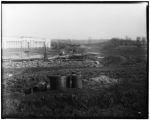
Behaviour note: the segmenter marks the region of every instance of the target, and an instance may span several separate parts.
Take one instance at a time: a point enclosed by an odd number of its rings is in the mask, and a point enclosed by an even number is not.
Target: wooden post
[[[67,88],[71,88],[71,76],[67,76],[66,81],[66,86]]]
[[[50,78],[50,83],[51,89],[62,89],[66,88],[66,76],[62,76],[57,75],[53,76],[48,76],[49,80]]]
[[[79,75],[73,74],[72,77],[72,88],[82,88],[82,81]]]
[[[66,87],[66,76],[61,76],[60,79],[60,87],[61,89],[65,89]]]
[[[50,81],[51,90],[52,89],[57,89],[57,84],[58,86],[57,81],[57,77],[55,76],[48,76],[48,77]]]

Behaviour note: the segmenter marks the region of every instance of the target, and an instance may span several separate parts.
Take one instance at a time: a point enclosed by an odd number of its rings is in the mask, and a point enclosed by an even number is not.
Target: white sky
[[[88,37],[92,37],[94,39],[108,39],[114,37],[119,37],[124,38],[126,35],[134,39],[138,36],[146,36],[146,3],[140,4],[2,4],[2,35],[6,37],[9,36],[21,36],[23,35],[44,37],[52,39],[55,38],[66,39],[70,38],[71,39],[88,39]]]

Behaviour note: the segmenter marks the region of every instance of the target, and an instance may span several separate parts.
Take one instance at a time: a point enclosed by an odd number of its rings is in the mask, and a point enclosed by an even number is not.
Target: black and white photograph
[[[1,1],[1,118],[4,119],[85,119],[148,119],[148,103],[149,83],[148,78],[149,52],[149,19],[148,15],[149,9],[149,1],[119,1],[66,1]]]

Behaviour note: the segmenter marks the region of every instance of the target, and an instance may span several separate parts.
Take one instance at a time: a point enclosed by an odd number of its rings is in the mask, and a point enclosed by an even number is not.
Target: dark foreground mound
[[[3,92],[3,106],[2,117],[5,118],[147,118],[147,106],[148,102],[147,95],[147,76],[146,67],[142,66],[137,68],[133,67],[134,68],[127,68],[112,70],[96,69],[81,69],[82,76],[83,82],[83,89],[66,89],[65,91],[53,90],[42,91],[35,93],[25,95],[23,91],[23,87],[28,87],[34,85],[38,81],[45,79],[47,78],[41,77],[37,77],[39,73],[38,71],[33,73],[35,78],[40,78],[35,80],[26,78],[33,75],[27,74],[28,77],[25,77],[25,74],[19,75],[14,77],[15,78],[7,79],[5,81]],[[113,84],[108,87],[100,87],[96,89],[91,88],[88,84],[92,82],[89,78],[97,77],[95,76],[100,76],[100,74],[106,75],[119,80],[117,84]],[[50,74],[51,70],[41,73],[44,74]],[[63,69],[56,72],[65,74]],[[23,75],[24,78],[20,77]],[[65,71],[67,74],[67,69]]]

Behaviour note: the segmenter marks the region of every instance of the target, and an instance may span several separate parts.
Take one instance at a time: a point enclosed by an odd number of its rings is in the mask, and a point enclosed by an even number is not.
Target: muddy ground
[[[113,55],[112,50],[109,55],[107,50],[102,54],[105,54],[105,58],[101,61],[102,67],[96,67],[68,66],[56,67],[58,66],[50,67],[24,68],[2,69],[3,76],[2,83],[2,117],[5,118],[143,118],[147,118],[148,114],[148,92],[147,63],[146,59],[142,57],[143,53],[141,48],[141,54],[136,54],[126,50],[124,55],[122,52],[118,53],[117,54],[115,50]],[[46,75],[67,75],[72,72],[80,72],[83,83],[83,88],[81,89],[50,90],[41,91],[36,93],[27,94],[23,93],[25,88],[29,88],[33,86],[41,81],[49,81]]]

